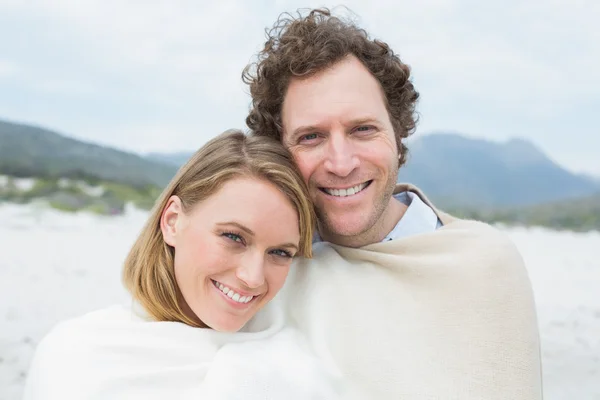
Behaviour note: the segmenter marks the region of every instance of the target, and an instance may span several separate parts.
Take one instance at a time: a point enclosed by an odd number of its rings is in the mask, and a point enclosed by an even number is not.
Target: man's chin
[[[326,236],[334,238],[337,237],[352,237],[360,235],[367,230],[366,224],[351,218],[338,219],[332,218],[327,218],[320,223],[320,231]]]

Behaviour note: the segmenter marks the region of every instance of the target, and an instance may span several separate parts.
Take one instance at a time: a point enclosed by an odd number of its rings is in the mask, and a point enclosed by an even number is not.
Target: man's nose
[[[241,264],[236,270],[236,276],[250,289],[254,289],[263,285],[265,281],[264,273],[265,261],[262,254],[255,254],[251,253],[244,257],[240,260]]]
[[[327,171],[338,176],[343,177],[350,175],[352,171],[359,167],[360,162],[356,154],[355,145],[345,132],[332,132],[327,146],[325,150],[326,152],[324,165]]]

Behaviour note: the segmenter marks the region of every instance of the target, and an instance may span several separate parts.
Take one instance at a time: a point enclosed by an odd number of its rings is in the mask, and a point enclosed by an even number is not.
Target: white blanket
[[[39,344],[30,371],[25,391],[24,400],[83,399],[162,399],[337,399],[341,390],[340,382],[333,377],[307,349],[302,338],[294,330],[283,327],[281,314],[273,302],[268,308],[246,326],[243,332],[228,334],[172,322],[152,322],[127,307],[117,306],[95,312],[60,324]]]
[[[522,258],[505,234],[482,223],[458,220],[438,212],[445,226],[436,231],[354,249],[320,243],[315,246],[313,259],[295,262],[281,295],[286,297],[290,323],[305,334],[314,350],[327,367],[337,371],[354,384],[354,390],[371,399],[441,400],[536,400],[542,397],[540,342],[532,290]]]

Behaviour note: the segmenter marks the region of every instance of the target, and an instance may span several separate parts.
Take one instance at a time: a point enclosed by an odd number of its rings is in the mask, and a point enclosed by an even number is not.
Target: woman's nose
[[[241,265],[236,270],[236,275],[248,288],[252,289],[257,288],[263,285],[265,281],[264,270],[264,258],[262,254],[250,254],[246,257],[243,257],[240,261]]]

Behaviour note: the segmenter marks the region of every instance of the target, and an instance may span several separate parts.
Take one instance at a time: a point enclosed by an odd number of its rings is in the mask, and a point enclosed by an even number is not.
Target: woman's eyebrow
[[[278,246],[279,247],[293,248],[294,249],[297,251],[298,251],[298,246],[296,244],[292,243],[286,243]]]
[[[227,225],[234,226],[238,228],[243,231],[252,236],[256,235],[255,234],[251,229],[240,223],[233,221],[230,221],[226,222],[219,223],[216,225],[222,226]]]

